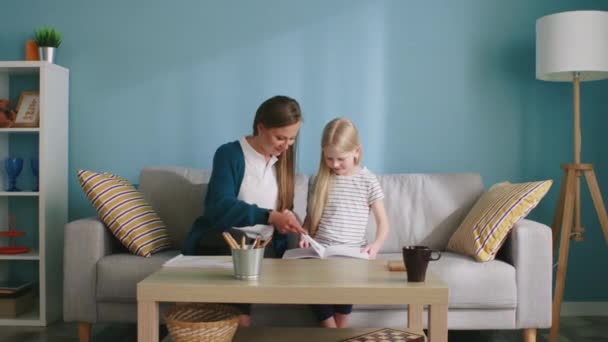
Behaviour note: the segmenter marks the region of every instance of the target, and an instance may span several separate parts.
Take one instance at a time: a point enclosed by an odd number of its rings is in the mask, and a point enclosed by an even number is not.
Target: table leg
[[[138,301],[137,333],[138,338],[138,342],[159,342],[159,320],[158,316],[159,312],[159,307],[158,302],[150,301]]]
[[[448,305],[443,305],[435,304],[433,305],[429,305],[429,324],[428,328],[429,334],[429,342],[448,342],[448,330],[447,325],[448,309]]]
[[[423,305],[415,304],[408,304],[408,321],[407,328],[415,330],[421,332],[423,329],[422,317],[423,311]]]

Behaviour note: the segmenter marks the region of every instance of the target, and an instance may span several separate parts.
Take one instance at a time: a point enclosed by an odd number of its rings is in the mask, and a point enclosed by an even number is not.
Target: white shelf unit
[[[29,191],[10,192],[6,191],[0,191],[0,196],[5,197],[35,197],[39,196],[39,192]]]
[[[62,318],[62,265],[64,228],[68,215],[68,120],[69,70],[60,66],[46,62],[18,61],[0,61],[0,98],[13,98],[12,107],[16,107],[20,91],[37,90],[40,96],[40,122],[38,128],[0,128],[0,165],[2,177],[0,183],[0,231],[8,229],[11,201],[21,201],[18,205],[32,207],[24,209],[35,213],[37,205],[37,220],[26,218],[35,222],[34,227],[29,227],[27,234],[36,234],[28,238],[37,241],[37,245],[30,246],[31,252],[20,254],[0,254],[0,280],[7,280],[11,275],[11,264],[19,263],[31,268],[30,272],[38,286],[34,309],[15,318],[0,317],[0,325],[23,326],[44,326]],[[5,192],[7,179],[3,161],[8,157],[22,157],[17,155],[11,155],[11,151],[19,146],[10,146],[20,142],[23,135],[28,136],[35,145],[39,162],[39,191],[24,190],[19,192]],[[38,79],[31,85],[32,89],[20,89],[24,85],[18,85],[13,89],[13,78],[18,78],[23,76]],[[29,160],[24,159],[24,165],[22,173],[30,171]],[[0,238],[0,246],[8,243],[6,238]],[[19,226],[20,217],[17,217],[17,230],[23,230]]]

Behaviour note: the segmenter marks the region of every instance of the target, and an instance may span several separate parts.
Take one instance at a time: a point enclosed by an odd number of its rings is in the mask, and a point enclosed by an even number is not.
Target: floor
[[[78,342],[77,326],[72,323],[57,323],[45,328],[21,327],[0,327],[0,342]],[[608,341],[608,316],[603,317],[563,317],[560,326],[560,342],[591,342]],[[520,331],[449,331],[449,341],[486,342],[499,342],[524,341]],[[93,342],[109,341],[114,342],[131,342],[136,341],[136,327],[132,324],[95,324],[92,330]],[[548,330],[540,330],[537,341],[543,342],[548,340]]]

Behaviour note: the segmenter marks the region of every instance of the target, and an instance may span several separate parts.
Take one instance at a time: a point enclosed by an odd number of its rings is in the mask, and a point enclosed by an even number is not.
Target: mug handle
[[[435,261],[440,259],[441,257],[441,252],[436,250],[432,250],[431,252],[431,254],[429,258],[430,261]],[[433,258],[433,254],[432,253],[437,253],[437,257],[435,258]]]

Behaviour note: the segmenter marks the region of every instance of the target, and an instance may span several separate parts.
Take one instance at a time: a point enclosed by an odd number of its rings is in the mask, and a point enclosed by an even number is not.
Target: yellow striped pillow
[[[540,201],[548,191],[552,184],[551,180],[514,184],[507,182],[497,184],[493,186],[479,198],[464,220],[450,239],[447,246],[448,250],[471,256],[481,262],[493,260],[496,254],[506,239],[508,234],[516,222],[526,216]]]
[[[106,173],[99,173],[90,171],[78,170],[78,176],[82,189],[97,211],[99,217],[121,243],[131,252],[140,256],[148,257],[157,252],[170,248],[171,244],[167,228],[153,209],[145,200],[141,194],[126,180],[121,177]]]

